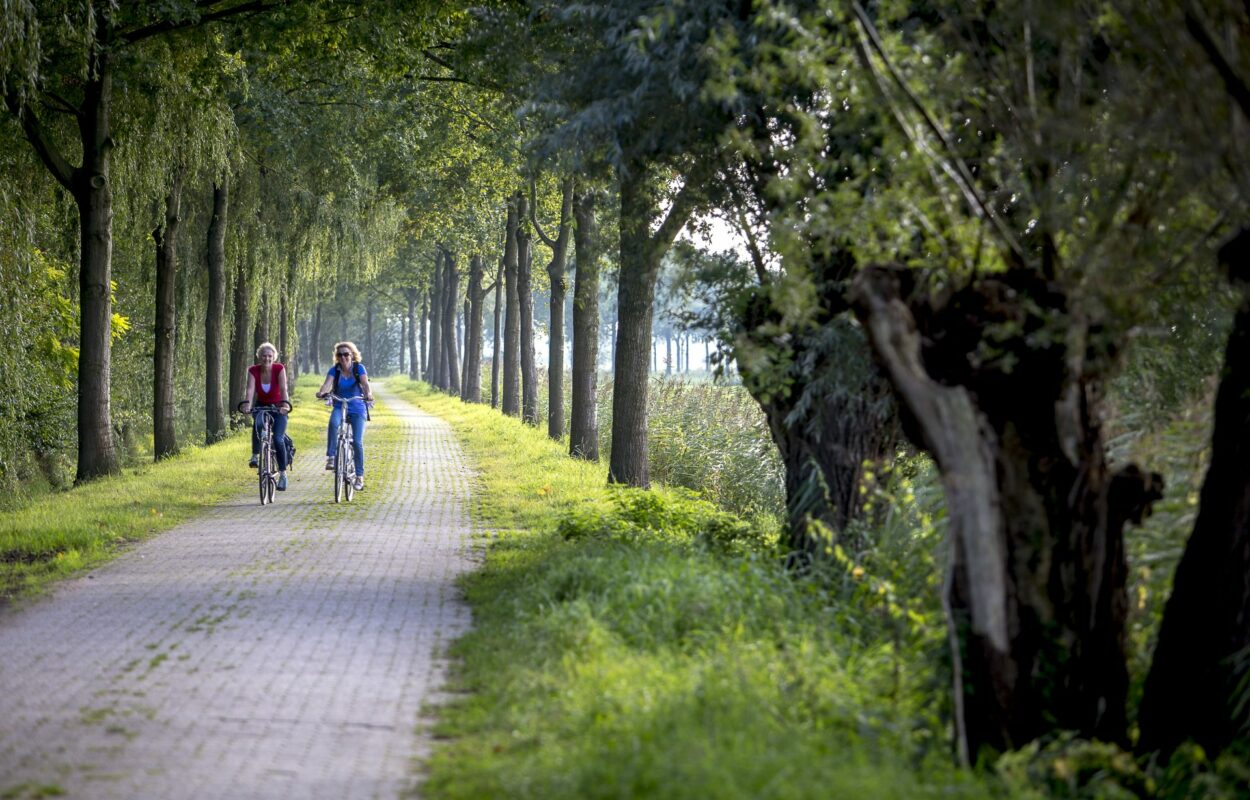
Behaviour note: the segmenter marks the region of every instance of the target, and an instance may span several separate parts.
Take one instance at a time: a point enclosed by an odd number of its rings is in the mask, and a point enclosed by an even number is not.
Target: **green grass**
[[[179,455],[66,491],[44,495],[0,513],[0,602],[7,602],[39,592],[50,582],[106,561],[128,545],[194,517],[208,507],[255,486],[254,473],[245,466],[251,449],[249,435],[245,429],[212,447],[186,446]],[[302,452],[308,447],[324,448],[325,411],[312,399],[313,383],[303,381],[295,391],[296,407],[287,430]]]
[[[432,758],[423,792],[437,798],[980,797],[1003,794],[981,779],[953,769],[939,712],[946,695],[919,640],[893,627],[880,593],[862,576],[794,578],[782,570],[765,530],[758,530],[683,492],[609,491],[605,467],[572,461],[542,434],[483,406],[469,406],[406,381],[392,380],[390,388],[451,423],[479,472],[474,521],[489,539],[483,567],[463,580],[475,625],[452,649],[458,664],[455,689],[467,693],[443,711],[437,733],[446,740]]]

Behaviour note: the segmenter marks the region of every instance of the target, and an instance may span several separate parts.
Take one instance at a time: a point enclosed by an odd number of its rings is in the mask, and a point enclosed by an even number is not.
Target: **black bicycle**
[[[280,405],[260,405],[252,407],[250,412],[254,418],[259,418],[261,423],[258,435],[260,445],[257,462],[259,499],[262,505],[273,503],[279,474],[273,431],[273,414],[280,413],[282,404],[290,411],[292,405],[287,401],[281,401]],[[243,402],[237,408],[242,413]]]

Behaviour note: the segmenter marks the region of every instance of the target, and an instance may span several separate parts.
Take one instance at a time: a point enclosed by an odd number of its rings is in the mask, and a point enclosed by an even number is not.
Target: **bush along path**
[[[55,587],[50,595],[0,614],[0,797],[64,795],[94,798],[177,797],[395,797],[414,786],[414,760],[427,753],[428,739],[417,731],[423,706],[439,699],[445,645],[468,628],[469,616],[453,585],[468,567],[467,467],[447,425],[382,392],[368,435],[368,485],[352,505],[333,505],[330,475],[323,470],[325,414],[306,403],[290,489],[271,506],[259,506],[253,480],[240,460],[240,494],[198,518],[136,546],[109,564]]]

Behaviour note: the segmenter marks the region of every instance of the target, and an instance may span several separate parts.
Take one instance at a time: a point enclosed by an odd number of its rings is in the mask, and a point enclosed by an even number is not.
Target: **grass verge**
[[[41,496],[19,507],[0,513],[0,604],[38,593],[51,581],[97,565],[116,555],[123,548],[193,517],[211,505],[255,487],[255,473],[246,467],[251,444],[246,428],[210,447],[187,446],[176,456],[62,492]],[[302,381],[294,393],[296,404],[287,430],[300,448],[324,448],[325,415],[312,398],[315,383]]]
[[[986,797],[994,794],[987,782],[952,769],[937,706],[945,688],[935,684],[932,664],[918,663],[919,643],[881,634],[883,611],[859,576],[848,572],[848,580],[796,579],[781,568],[763,532],[682,492],[609,491],[604,466],[576,462],[542,434],[483,406],[470,406],[401,379],[388,387],[451,424],[480,473],[474,522],[490,534],[484,566],[463,580],[475,627],[453,647],[459,665],[454,688],[467,694],[444,710],[438,733],[447,739],[434,754],[423,793],[437,798],[551,798]]]

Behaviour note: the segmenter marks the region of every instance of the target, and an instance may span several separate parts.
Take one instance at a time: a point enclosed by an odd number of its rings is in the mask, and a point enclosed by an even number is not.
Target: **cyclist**
[[[249,413],[253,404],[278,406],[278,414],[271,414],[274,447],[279,469],[279,477],[276,488],[284,492],[287,487],[288,452],[285,443],[285,436],[289,407],[289,395],[284,365],[276,360],[277,354],[276,348],[271,342],[264,342],[256,349],[256,356],[259,362],[249,367],[244,400],[240,407],[243,413]],[[248,466],[257,468],[260,446],[259,431],[262,424],[258,414],[254,419],[252,442],[252,454]]]
[[[359,350],[351,341],[336,343],[334,348],[335,360],[316,396],[321,399],[332,393],[342,398],[350,398],[347,407],[347,420],[352,429],[356,476],[353,487],[357,490],[362,490],[364,485],[364,449],[363,442],[366,419],[365,402],[373,403],[373,396]],[[337,432],[342,412],[340,404],[334,404],[329,422],[326,469],[333,470],[337,444]]]

